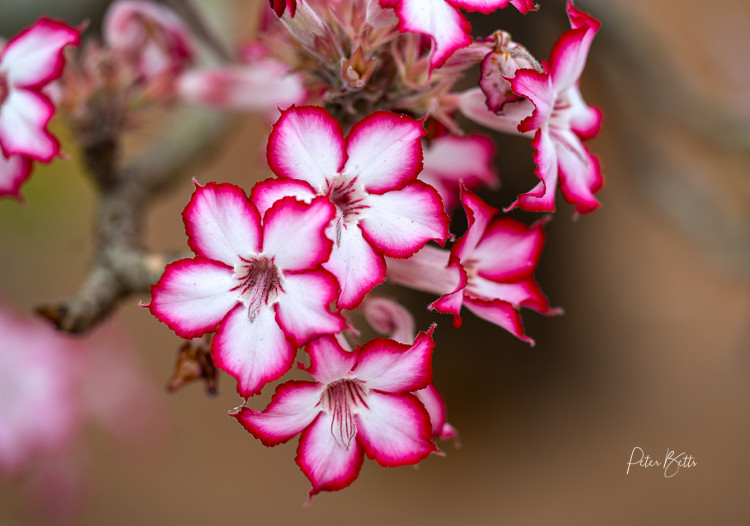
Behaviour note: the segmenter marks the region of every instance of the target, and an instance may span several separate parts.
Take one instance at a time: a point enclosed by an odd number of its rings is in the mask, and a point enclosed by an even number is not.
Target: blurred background
[[[169,395],[163,387],[170,376],[180,341],[137,304],[148,297],[131,298],[109,322],[118,344],[131,349],[155,391],[143,402],[134,397],[128,408],[148,422],[141,440],[124,446],[96,426],[84,434],[70,461],[83,465],[80,502],[67,521],[79,525],[183,524],[434,524],[738,524],[748,522],[750,370],[750,73],[747,63],[750,5],[740,0],[651,0],[647,10],[624,0],[576,2],[602,21],[581,85],[586,101],[605,110],[604,131],[589,147],[600,157],[606,177],[601,210],[572,222],[572,208],[563,202],[551,224],[537,279],[553,304],[564,308],[566,315],[548,318],[524,311],[526,330],[538,343],[532,348],[467,313],[461,331],[454,330],[449,319],[423,310],[431,296],[394,289],[419,316],[420,330],[437,320],[434,380],[448,403],[448,419],[460,432],[462,447],[441,443],[446,457],[431,456],[418,467],[386,469],[366,460],[358,480],[343,492],[320,494],[305,508],[309,483],[294,462],[296,441],[267,449],[225,414],[240,403],[230,377],[220,377],[220,396],[209,397],[199,383]],[[84,277],[91,255],[96,192],[83,174],[74,143],[66,144],[71,161],[38,168],[23,191],[25,202],[0,201],[0,300],[28,317],[35,306],[72,294]],[[215,157],[198,166],[148,214],[148,247],[161,250],[186,249],[180,213],[193,189],[190,180],[232,182],[246,188],[271,174],[260,157],[267,135],[260,116],[239,117]],[[540,58],[547,57],[556,38],[568,28],[562,1],[542,0],[540,11],[521,16],[510,8],[487,17],[470,17],[477,35],[503,27]],[[483,194],[496,206],[505,206],[535,183],[529,140],[499,136],[497,161],[503,186],[498,194]],[[9,36],[44,12],[77,23],[85,16],[96,21],[102,2],[3,1],[1,34]],[[19,483],[0,481],[0,526],[55,524]],[[693,456],[697,465],[666,479],[661,469],[625,468],[635,446],[659,461],[671,450]],[[259,2],[220,2],[229,34],[250,36]],[[135,140],[149,143],[154,133],[144,126]],[[267,392],[253,407],[262,408],[272,389]]]

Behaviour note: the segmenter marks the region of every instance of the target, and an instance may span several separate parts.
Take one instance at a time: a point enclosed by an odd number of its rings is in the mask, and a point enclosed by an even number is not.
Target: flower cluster
[[[446,243],[449,219],[439,192],[418,178],[423,166],[422,139],[426,132],[421,122],[392,112],[376,112],[355,123],[345,138],[338,122],[320,106],[291,107],[283,112],[268,140],[268,162],[277,177],[255,184],[248,197],[238,186],[212,183],[197,187],[183,214],[189,244],[196,256],[171,263],[152,291],[151,312],[186,340],[213,332],[211,348],[215,364],[236,378],[239,395],[247,399],[290,370],[298,347],[304,347],[312,360],[306,369],[318,383],[289,382],[280,386],[271,404],[263,413],[245,407],[235,417],[266,445],[276,445],[302,432],[297,461],[313,485],[312,493],[345,487],[357,476],[363,453],[387,466],[417,463],[437,449],[431,436],[450,437],[455,433],[437,416],[432,420],[427,406],[438,416],[443,402],[431,383],[432,330],[418,336],[411,345],[386,339],[372,341],[351,351],[342,310],[359,309],[374,287],[386,280],[443,294],[433,305],[438,311],[453,314],[458,324],[461,306],[527,340],[516,308],[526,306],[544,313],[552,312],[533,277],[544,239],[541,221],[531,227],[501,216],[469,190],[461,191],[470,229],[448,250],[426,244],[431,241]]]
[[[475,192],[480,187],[497,187],[492,141],[480,134],[463,135],[455,119],[457,112],[491,128],[531,136],[541,185],[508,206],[540,211],[554,211],[554,189],[559,178],[564,195],[582,214],[597,208],[593,194],[601,185],[597,162],[581,142],[595,135],[602,114],[583,103],[577,83],[598,22],[568,3],[572,29],[555,45],[550,63],[538,61],[504,31],[473,42],[460,9],[490,12],[511,2],[397,1],[362,0],[329,2],[271,2],[259,39],[244,48],[244,65],[187,71],[179,82],[181,95],[192,102],[277,115],[267,146],[267,162],[276,177],[257,183],[247,195],[235,185],[199,185],[183,215],[190,246],[197,257],[170,264],[152,291],[151,312],[185,339],[213,333],[211,349],[214,362],[237,379],[238,392],[245,400],[288,372],[300,347],[310,356],[306,370],[314,381],[289,381],[280,385],[265,411],[243,406],[230,413],[264,445],[273,446],[300,435],[296,461],[312,484],[311,494],[346,487],[356,478],[365,454],[385,466],[415,464],[438,450],[433,440],[458,436],[445,419],[445,404],[430,380],[434,327],[415,337],[410,314],[396,302],[372,297],[371,290],[386,280],[440,296],[428,307],[451,316],[459,328],[462,307],[530,343],[518,312],[522,306],[544,314],[556,314],[533,277],[544,245],[546,216],[529,227],[486,204]],[[346,321],[353,310],[361,311],[372,327],[389,337],[356,345],[358,330]],[[473,64],[482,66],[479,87],[455,93],[455,80]],[[457,239],[449,233],[450,215],[459,203],[465,210],[469,228]],[[512,4],[525,13],[536,6],[518,0]]]
[[[445,402],[431,381],[435,325],[416,335],[411,314],[396,301],[373,296],[374,288],[386,281],[437,295],[428,308],[449,315],[459,329],[464,309],[531,344],[519,314],[522,306],[546,315],[556,314],[534,278],[551,213],[528,225],[506,214],[513,209],[554,213],[557,184],[578,215],[595,211],[602,179],[598,162],[583,143],[597,135],[602,114],[584,102],[578,84],[599,22],[567,2],[570,29],[554,45],[549,61],[539,61],[504,30],[475,40],[462,11],[490,13],[511,5],[523,14],[537,9],[532,0],[269,0],[257,38],[243,46],[235,61],[206,68],[192,66],[198,38],[208,30],[194,19],[188,25],[168,8],[145,1],[121,0],[112,5],[103,25],[103,42],[88,41],[61,78],[55,96],[88,154],[102,144],[116,146],[132,111],[144,103],[187,102],[217,108],[260,112],[272,123],[265,157],[275,177],[256,183],[248,192],[236,185],[217,182],[198,183],[182,215],[192,257],[171,261],[151,289],[150,312],[187,342],[181,358],[190,372],[176,374],[170,387],[203,376],[214,391],[216,367],[234,377],[244,404],[230,414],[268,447],[300,435],[296,461],[313,486],[310,494],[347,487],[357,476],[365,454],[383,466],[414,465],[438,450],[435,439],[457,439],[456,430],[446,422]],[[46,129],[53,107],[40,89],[62,73],[62,48],[78,42],[78,31],[45,19],[9,42],[0,58],[0,180],[15,194],[31,159],[47,162],[58,153],[57,143]],[[501,210],[485,203],[480,194],[499,185],[492,139],[480,133],[465,134],[461,122],[467,118],[487,128],[530,138],[539,184]],[[313,380],[279,383],[270,404],[263,410],[248,407],[254,397],[291,370],[299,351],[307,354],[303,368]],[[353,311],[384,337],[360,343]],[[478,86],[464,91],[456,82],[473,67],[480,70]],[[468,225],[465,231],[450,233],[452,214],[462,206]],[[31,52],[40,58],[28,66],[25,57]]]

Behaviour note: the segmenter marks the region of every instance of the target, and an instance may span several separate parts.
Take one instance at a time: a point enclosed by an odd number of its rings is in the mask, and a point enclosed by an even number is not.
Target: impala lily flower
[[[181,97],[185,100],[212,107],[257,112],[269,117],[271,123],[279,118],[279,109],[303,103],[307,97],[307,92],[303,85],[303,79],[300,74],[291,72],[289,66],[277,60],[257,54],[252,48],[243,56],[246,64],[196,69],[184,73],[179,79],[177,89]]]
[[[197,257],[170,263],[158,283],[152,287],[151,312],[183,338],[188,339],[216,330],[212,343],[214,363],[238,379],[238,391],[243,398],[258,393],[267,382],[277,379],[290,369],[297,347],[318,336],[338,332],[345,327],[340,314],[330,312],[329,305],[339,295],[335,277],[319,267],[330,255],[331,243],[322,232],[334,217],[334,208],[325,198],[316,198],[306,205],[291,198],[282,199],[266,211],[263,219],[241,189],[233,185],[209,183],[206,187],[198,187],[183,214],[190,245]]]
[[[59,336],[46,326],[17,318],[0,306],[0,480],[6,475],[14,475],[34,464],[37,458],[50,458],[69,448],[83,416],[83,412],[77,391],[80,361],[78,350],[72,341]]]
[[[420,122],[405,116],[387,112],[376,112],[354,125],[345,140],[338,122],[322,108],[309,106],[288,108],[274,126],[268,142],[268,164],[280,179],[263,181],[253,188],[251,198],[262,213],[281,197],[288,195],[308,201],[317,196],[326,196],[335,207],[336,213],[325,234],[334,241],[330,259],[322,266],[336,276],[342,288],[338,303],[341,308],[354,308],[370,290],[385,279],[385,263],[382,255],[399,258],[410,256],[432,239],[443,243],[447,237],[449,221],[439,196],[433,188],[416,179],[422,167],[421,137],[426,134]]]
[[[576,207],[576,213],[590,213],[600,206],[594,195],[604,185],[598,161],[582,143],[598,134],[602,115],[600,110],[585,105],[579,90],[579,80],[593,39],[600,26],[599,22],[589,15],[576,9],[569,0],[567,9],[572,28],[557,41],[552,50],[549,63],[543,62],[541,71],[531,68],[518,69],[513,78],[508,78],[512,91],[523,99],[503,104],[499,114],[481,106],[479,89],[469,90],[461,98],[461,110],[468,117],[488,127],[508,132],[517,127],[518,132],[531,136],[539,183],[529,192],[521,195],[508,209],[516,207],[532,211],[555,211],[555,190],[559,179],[563,197]],[[486,100],[494,110],[506,93],[489,93]],[[489,82],[482,85],[486,92],[491,89]]]
[[[600,206],[594,195],[601,187],[603,182],[598,161],[583,144],[583,140],[591,138],[598,133],[602,112],[585,104],[579,90],[579,78],[584,67],[591,43],[600,26],[599,22],[589,15],[574,8],[570,0],[567,7],[573,29],[564,34],[553,47],[549,64],[544,73],[528,69],[520,69],[510,81],[514,92],[529,99],[535,106],[534,113],[519,124],[519,132],[529,132],[536,130],[532,143],[536,151],[535,158],[538,167],[537,174],[541,182],[527,194],[522,194],[510,208],[515,206],[534,211],[554,211],[554,197],[558,176],[563,195],[567,201],[575,205],[577,213],[590,213]]]
[[[60,333],[38,319],[19,318],[0,304],[0,489],[6,497],[7,485],[23,484],[22,501],[27,500],[29,508],[45,515],[39,521],[46,524],[74,524],[77,506],[85,492],[85,464],[82,460],[83,433],[89,424],[98,424],[121,445],[131,450],[152,444],[163,434],[166,417],[161,403],[163,399],[149,380],[142,365],[135,359],[138,355],[126,346],[127,336],[111,327],[82,340]]]
[[[532,344],[533,340],[525,335],[518,308],[527,307],[544,314],[556,314],[560,311],[551,308],[533,277],[544,244],[543,220],[530,227],[507,217],[492,218],[498,211],[486,204],[474,194],[464,189],[462,195],[462,201],[466,210],[469,226],[466,233],[456,243],[450,252],[432,247],[426,247],[409,260],[388,260],[388,278],[411,287],[444,294],[430,306],[440,312],[453,314],[456,327],[461,325],[460,311],[463,305],[478,316],[507,330],[517,337]]]
[[[41,92],[43,88],[60,76],[64,65],[63,51],[66,45],[78,45],[80,31],[53,20],[42,18],[9,41],[0,54],[0,149],[6,160],[17,155],[25,156],[43,162],[50,162],[59,152],[59,143],[46,128],[54,113],[55,109],[49,98]],[[22,169],[18,168],[20,160],[10,161],[17,166],[5,169],[17,175],[9,178],[17,180]]]
[[[194,54],[194,46],[192,36],[180,17],[170,9],[154,2],[139,0],[118,0],[113,3],[107,12],[103,24],[103,33],[107,47],[124,54],[128,61],[134,64],[143,81],[149,82],[157,78],[172,77],[182,71],[191,60]]]
[[[357,476],[365,454],[383,466],[398,466],[418,463],[437,449],[431,439],[432,431],[429,414],[422,403],[411,392],[428,387],[432,377],[431,358],[434,345],[432,338],[433,327],[426,333],[420,333],[411,346],[386,339],[376,339],[351,352],[343,349],[332,336],[322,337],[311,342],[307,348],[312,360],[307,370],[317,382],[291,381],[278,387],[268,407],[262,413],[246,408],[234,415],[242,425],[265,445],[272,446],[282,443],[301,433],[296,460],[301,469],[312,483],[311,496],[325,490],[339,490],[349,485]]]
[[[400,21],[399,28],[402,32],[409,31],[428,35],[434,43],[431,64],[432,69],[442,65],[453,52],[462,47],[469,45],[473,41],[470,35],[471,25],[457,9],[463,9],[471,12],[478,11],[484,14],[488,14],[496,10],[513,4],[520,12],[524,13],[537,8],[532,0],[381,0],[381,5],[394,8]]]
[[[451,256],[460,262],[467,275],[466,287],[444,296],[433,304],[437,311],[454,314],[454,324],[460,325],[460,308],[462,304],[478,316],[504,328],[519,338],[533,344],[533,340],[525,336],[518,308],[527,307],[543,314],[558,314],[560,310],[550,308],[548,301],[533,278],[541,253],[545,237],[543,228],[546,218],[529,227],[511,218],[503,217],[493,218],[498,211],[487,205],[473,193],[464,189],[462,198],[469,224],[467,231],[456,243],[451,250]]]

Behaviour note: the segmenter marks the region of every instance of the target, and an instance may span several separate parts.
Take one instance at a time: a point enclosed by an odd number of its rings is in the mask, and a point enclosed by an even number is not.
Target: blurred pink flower
[[[19,484],[28,494],[29,506],[33,511],[50,514],[61,520],[73,515],[85,492],[83,486],[85,471],[80,462],[81,452],[80,443],[87,424],[98,423],[122,446],[148,447],[160,442],[165,430],[164,410],[154,385],[148,380],[140,363],[123,342],[123,336],[111,326],[101,329],[85,340],[58,333],[41,321],[19,318],[0,306],[0,482]]]

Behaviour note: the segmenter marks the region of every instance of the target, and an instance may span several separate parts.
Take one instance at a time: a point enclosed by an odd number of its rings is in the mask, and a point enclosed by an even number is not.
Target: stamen
[[[367,194],[362,186],[358,184],[356,178],[349,178],[339,173],[330,185],[328,194],[330,201],[337,207],[336,230],[336,243],[340,246],[341,234],[341,229],[345,227],[342,222],[347,222],[356,223],[363,214],[364,210],[370,207],[366,203]]]
[[[235,267],[233,277],[238,283],[232,290],[237,291],[239,300],[247,306],[249,319],[252,323],[262,307],[276,302],[278,294],[282,289],[282,275],[271,259],[261,256],[249,259],[241,258],[241,262]]]
[[[355,379],[343,379],[330,383],[320,399],[324,410],[332,413],[331,432],[336,442],[340,446],[348,449],[356,433],[356,425],[354,419],[354,415],[358,406],[367,407],[366,400],[367,392],[362,381]]]

